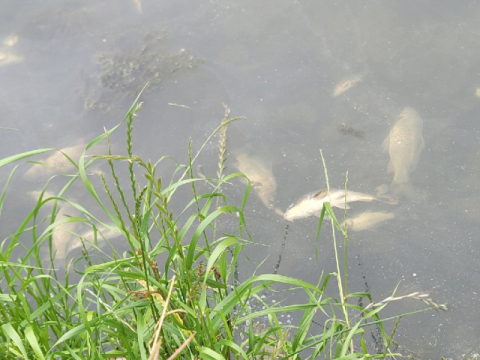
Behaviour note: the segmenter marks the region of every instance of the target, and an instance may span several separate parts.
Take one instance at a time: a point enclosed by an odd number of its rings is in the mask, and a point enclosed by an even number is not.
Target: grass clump
[[[12,235],[0,244],[0,352],[5,359],[219,359],[294,359],[322,357],[336,359],[392,356],[390,348],[399,317],[381,320],[378,314],[393,298],[363,307],[349,302],[351,298],[370,297],[368,293],[348,293],[346,286],[347,274],[342,282],[339,265],[336,272],[321,275],[316,284],[277,274],[252,275],[242,282],[237,279],[238,261],[245,244],[251,243],[243,213],[250,189],[248,184],[240,207],[230,205],[219,189],[233,178],[245,176],[239,173],[225,175],[226,127],[237,118],[228,119],[229,110],[225,106],[225,117],[215,131],[220,133],[220,159],[217,179],[195,178],[193,165],[203,147],[193,156],[189,147],[189,164],[178,166],[170,182],[156,172],[159,164],[170,158],[162,157],[157,163],[145,162],[133,153],[133,121],[141,106],[137,99],[122,122],[90,142],[77,161],[64,154],[76,169],[56,196],[48,196],[49,182],[42,190],[35,207]],[[53,234],[71,223],[79,223],[92,229],[93,238],[87,239],[73,231],[69,231],[82,241],[83,253],[59,268]],[[263,297],[280,285],[308,300],[293,304],[266,304]],[[96,214],[64,195],[74,183],[81,183],[86,193],[94,199],[100,210]],[[110,136],[125,122],[127,136],[126,155],[115,155],[110,151]],[[380,353],[370,355],[365,338],[366,326],[379,325],[383,347]],[[101,187],[96,185],[87,170],[96,161],[108,162],[111,177],[101,174]],[[172,210],[176,191],[191,188],[191,198],[181,211]],[[223,214],[238,215],[234,231],[226,234],[217,228]],[[85,152],[100,141],[107,141],[108,154],[87,157]],[[53,149],[39,149],[0,160],[1,166]],[[325,214],[329,215],[334,226],[347,236],[327,202],[320,219],[319,230]],[[67,203],[80,212],[78,216],[58,217],[58,207]],[[341,293],[338,299],[326,296],[325,291],[333,276]],[[296,324],[282,324],[278,315],[296,313]],[[215,185],[213,191],[200,193],[198,185],[204,182]],[[385,332],[384,321],[398,319],[391,334]],[[11,172],[0,200],[1,211],[8,183],[14,176],[16,166]],[[128,168],[128,179],[121,178],[118,167]],[[259,310],[249,304],[254,298],[265,307]],[[41,254],[44,247],[49,249],[48,264]],[[118,253],[119,244],[127,244],[127,251]],[[52,206],[47,217],[41,216],[46,206]],[[106,231],[117,234],[113,239],[105,236]],[[318,321],[324,322],[322,327],[311,327]],[[26,238],[31,239],[31,245],[26,245]],[[428,298],[417,293],[413,297]],[[103,244],[110,245],[108,253]]]

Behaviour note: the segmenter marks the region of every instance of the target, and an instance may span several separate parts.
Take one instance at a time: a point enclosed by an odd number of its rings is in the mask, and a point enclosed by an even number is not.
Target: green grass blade
[[[25,337],[28,342],[35,353],[38,359],[42,360],[46,359],[40,347],[36,337],[33,329],[30,325],[25,328]]]
[[[186,264],[188,269],[191,269],[193,262],[197,244],[199,238],[207,227],[211,224],[213,220],[223,213],[228,212],[235,211],[239,211],[237,207],[233,206],[226,206],[220,208],[216,210],[208,216],[200,223],[192,237],[192,239],[188,249]]]
[[[137,323],[136,321],[137,327],[137,333],[138,345],[140,349],[140,353],[142,360],[147,360],[147,356],[144,344],[145,321],[142,311],[138,311],[137,316]]]
[[[233,237],[225,240],[217,246],[210,256],[205,270],[206,274],[208,274],[220,255],[230,246],[239,242],[237,239]],[[207,288],[206,283],[209,276],[205,276],[200,299],[199,307],[202,313],[205,311],[206,301],[206,296]]]
[[[210,360],[225,360],[225,358],[220,354],[209,348],[205,347],[201,347],[199,353],[199,355],[201,359]]]
[[[8,164],[25,158],[43,153],[49,151],[54,150],[58,150],[54,148],[44,148],[42,149],[41,149],[29,151],[11,156],[0,160],[0,167]]]
[[[15,330],[10,323],[7,323],[2,325],[2,329],[5,335],[10,338],[23,355],[24,359],[29,359],[25,348],[19,335]]]
[[[18,165],[13,168],[8,177],[6,182],[5,183],[4,188],[1,195],[0,200],[0,217],[2,212],[6,190],[10,181],[19,165]]]

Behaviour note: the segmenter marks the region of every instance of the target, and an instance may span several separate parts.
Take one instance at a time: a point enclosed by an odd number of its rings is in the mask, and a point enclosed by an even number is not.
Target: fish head
[[[410,107],[405,107],[399,116],[400,120],[402,118],[410,119],[408,118],[415,118],[421,120],[421,119],[417,112],[414,108]]]
[[[326,199],[327,194],[328,194],[326,190],[323,190],[319,192],[313,192],[308,194],[304,196],[295,203],[291,204],[288,208],[284,215],[284,219],[288,221],[292,221],[296,219],[308,217],[314,215],[318,215],[321,211],[323,207],[323,203],[329,199]]]
[[[290,205],[284,215],[284,219],[288,221],[293,221],[293,220],[302,218],[307,217],[311,215],[309,211],[308,206],[306,203],[295,203]]]

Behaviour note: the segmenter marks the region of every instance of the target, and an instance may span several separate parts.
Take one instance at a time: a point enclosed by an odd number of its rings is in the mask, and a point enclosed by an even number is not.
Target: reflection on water
[[[41,147],[70,147],[79,139],[90,139],[118,121],[128,108],[136,92],[149,80],[152,86],[143,96],[144,105],[135,125],[135,154],[154,160],[167,153],[186,163],[187,138],[192,138],[194,150],[223,117],[222,101],[232,109],[232,116],[244,115],[249,119],[229,127],[228,149],[231,154],[248,154],[249,158],[262,160],[252,168],[262,173],[261,181],[254,180],[258,196],[250,196],[247,213],[252,234],[264,244],[245,250],[256,265],[281,245],[285,232],[285,221],[271,210],[271,205],[285,209],[292,200],[314,189],[326,187],[318,149],[323,149],[332,187],[342,188],[347,170],[352,189],[374,194],[376,186],[392,181],[386,167],[393,159],[395,174],[406,174],[422,195],[417,199],[401,198],[395,209],[380,202],[375,210],[362,203],[353,203],[350,217],[374,210],[394,217],[360,232],[351,233],[352,283],[364,284],[355,270],[355,255],[360,254],[375,299],[389,296],[400,279],[405,289],[429,290],[439,285],[438,300],[452,304],[451,312],[430,317],[419,328],[415,320],[402,322],[406,347],[427,358],[470,356],[479,350],[475,335],[479,328],[470,320],[478,314],[477,298],[471,285],[478,281],[478,223],[480,219],[479,194],[479,112],[480,5],[473,2],[455,3],[448,1],[351,1],[321,2],[314,0],[244,2],[220,1],[201,3],[190,0],[107,2],[61,0],[27,7],[5,7],[17,20],[1,23],[1,53],[20,60],[0,67],[2,126],[20,128],[0,144],[2,154],[10,154]],[[319,271],[332,268],[327,232],[322,232],[320,262],[311,259],[316,225],[315,219],[299,219],[289,227],[286,249],[278,272],[316,282]],[[416,127],[405,132],[402,139],[391,142],[399,114],[409,106],[423,119],[423,130]],[[200,159],[206,172],[216,168],[217,145],[213,141]],[[401,148],[400,155],[393,155],[392,147],[403,139],[412,141],[410,151]],[[21,214],[29,202],[13,203],[13,214]],[[227,171],[236,172],[234,155],[227,158]],[[382,153],[382,142],[390,132],[389,153]],[[234,201],[241,201],[241,192],[233,189],[227,194]],[[36,190],[31,182],[18,186],[23,193]],[[269,272],[276,260],[271,257],[264,264]],[[350,129],[366,134],[361,142]],[[250,178],[257,175],[249,168],[241,166]],[[419,154],[420,164],[412,171]],[[342,123],[347,136],[338,128]]]

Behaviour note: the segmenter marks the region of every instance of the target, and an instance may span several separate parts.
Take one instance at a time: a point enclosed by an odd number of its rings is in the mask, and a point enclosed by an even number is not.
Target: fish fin
[[[420,156],[419,156],[420,154],[418,150],[413,159],[409,169],[409,172],[411,172],[415,170],[418,164]]]
[[[376,196],[379,197],[385,194],[389,191],[389,188],[387,184],[382,184],[376,188]]]
[[[382,145],[383,149],[383,152],[388,152],[390,143],[390,135],[388,135],[386,139],[383,141]]]
[[[320,191],[313,196],[313,197],[317,197],[323,195],[327,193],[327,190],[322,190]]]
[[[398,203],[398,198],[390,194],[387,194],[385,193],[381,195],[378,195],[378,200],[385,203],[392,205],[397,205]]]
[[[276,207],[274,210],[276,214],[277,214],[282,217],[284,217],[285,213],[286,212],[283,212],[280,208]]]
[[[390,161],[388,165],[387,172],[387,174],[393,172],[394,172],[394,166],[392,161]]]
[[[417,203],[425,202],[427,199],[427,194],[426,192],[414,187],[411,183],[394,183],[392,182],[391,186],[392,192],[396,198],[406,198],[410,201]]]

